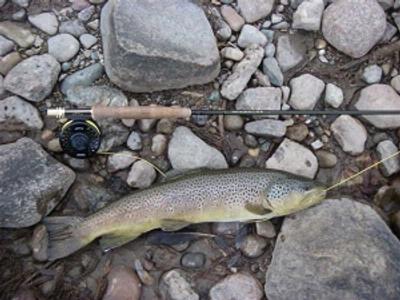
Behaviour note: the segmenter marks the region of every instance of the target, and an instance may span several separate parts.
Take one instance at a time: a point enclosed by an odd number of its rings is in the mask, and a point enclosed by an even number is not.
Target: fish
[[[157,184],[147,189],[140,190],[122,198],[85,218],[70,216],[49,217],[43,220],[49,234],[48,257],[51,261],[65,257],[77,251],[98,238],[103,251],[107,251],[123,245],[152,230],[159,229],[166,231],[177,231],[191,224],[210,222],[256,222],[294,213],[320,203],[326,196],[325,187],[315,181],[278,171],[264,169],[238,168],[234,169],[200,171],[185,175],[178,176],[163,183]]]

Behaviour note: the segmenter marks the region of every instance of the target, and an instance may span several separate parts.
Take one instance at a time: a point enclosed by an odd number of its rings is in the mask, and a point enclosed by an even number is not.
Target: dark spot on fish
[[[281,234],[280,237],[281,242],[284,242],[286,238],[285,235]]]
[[[312,164],[311,163],[309,160],[306,160],[305,163],[307,167],[311,167]]]

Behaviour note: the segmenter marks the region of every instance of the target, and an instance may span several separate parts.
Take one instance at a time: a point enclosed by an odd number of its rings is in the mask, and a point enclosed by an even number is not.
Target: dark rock
[[[298,213],[294,217],[286,218],[280,233],[278,237],[271,264],[268,269],[266,276],[265,294],[269,300],[281,299],[396,299],[400,293],[400,243],[377,213],[368,206],[348,199],[340,200],[328,200],[317,206]]]
[[[180,88],[196,84],[203,84],[211,81],[218,75],[220,67],[220,60],[215,38],[205,15],[201,8],[190,0],[142,1],[120,0],[108,2],[102,10],[101,23],[101,30],[103,41],[106,71],[112,82],[126,90],[134,92],[149,92],[161,90]],[[137,28],[146,28],[146,30],[137,30]]]
[[[53,209],[63,197],[75,179],[75,175],[72,170],[58,162],[46,153],[39,145],[29,138],[23,138],[14,143],[0,146],[0,226],[18,228],[31,226],[40,221],[42,217],[50,213]]]

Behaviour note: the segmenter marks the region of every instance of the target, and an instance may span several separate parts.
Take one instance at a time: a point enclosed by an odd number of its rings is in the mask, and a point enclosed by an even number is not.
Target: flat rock
[[[233,72],[223,83],[221,89],[221,95],[229,100],[235,100],[242,92],[246,87],[251,77],[256,71],[262,60],[264,55],[264,50],[261,46],[253,45],[246,48],[245,53],[245,58],[240,62],[236,66]]]
[[[232,47],[226,47],[221,50],[221,55],[225,58],[235,61],[241,61],[244,56],[244,54],[240,49]]]
[[[377,146],[377,150],[379,157],[379,159],[383,159],[388,157],[398,152],[398,149],[394,143],[390,140],[385,140],[380,142]],[[385,176],[390,176],[400,171],[400,161],[398,157],[394,157],[385,161],[384,161],[380,167],[382,171]]]
[[[238,1],[237,5],[241,15],[243,16],[247,23],[252,23],[261,19],[269,15],[271,12],[275,1],[273,0],[238,0]]]
[[[306,30],[309,31],[318,31],[320,28],[322,16],[324,9],[325,5],[323,0],[305,0],[300,4],[296,10],[293,15],[293,28]]]
[[[14,51],[16,52],[12,52],[2,57],[0,57],[0,73],[5,76],[6,75],[7,75],[10,70],[22,60],[22,59],[21,55],[18,52]]]
[[[313,179],[318,171],[318,162],[316,156],[307,148],[301,145],[286,138],[279,146],[270,158],[266,161],[266,167],[270,169],[280,170],[297,175]]]
[[[105,67],[110,80],[121,88],[133,92],[148,92],[171,89],[181,88],[192,85],[208,83],[216,78],[220,69],[220,59],[214,35],[210,25],[202,9],[192,1],[183,0],[148,1],[130,0],[109,1],[102,10],[101,21],[101,30],[103,42]],[[144,28],[147,30],[137,30],[137,28]]]
[[[75,20],[71,20],[62,22],[60,25],[59,29],[59,33],[64,33],[72,35],[77,38],[79,38],[81,35],[86,33],[87,31],[84,25],[80,20],[76,19]]]
[[[221,152],[207,144],[194,134],[191,130],[186,127],[181,126],[176,128],[169,143],[168,152],[168,156],[173,168],[181,170],[201,168],[220,169],[227,168],[228,166],[226,161]]]
[[[81,43],[85,49],[89,49],[97,43],[98,39],[94,36],[90,34],[82,34],[79,39]]]
[[[297,109],[312,110],[320,98],[325,88],[325,83],[318,78],[310,74],[304,74],[295,78],[290,81],[291,93],[289,103],[293,108]]]
[[[56,58],[60,62],[64,62],[68,61],[74,57],[79,51],[80,45],[77,39],[73,35],[63,33],[50,38],[48,41],[48,50],[49,54]]]
[[[245,131],[250,134],[252,134],[256,136],[269,137],[278,138],[283,137],[286,133],[286,125],[284,121],[269,119],[263,119],[265,120],[260,120],[249,122],[245,124]]]
[[[265,292],[269,300],[286,299],[396,299],[400,293],[400,242],[392,233],[390,229],[374,210],[368,206],[348,199],[337,200],[333,199],[325,201],[321,204],[298,213],[293,217],[286,217],[273,252],[273,258],[266,275]]]
[[[31,31],[21,26],[20,23],[13,22],[9,21],[3,21],[5,22],[0,22],[0,34],[11,40],[12,40],[20,46],[20,47],[25,48],[29,47],[33,44],[35,39],[35,35],[32,34]]]
[[[266,75],[267,75],[272,85],[277,86],[281,86],[283,85],[284,77],[281,70],[277,60],[273,57],[267,57],[263,62],[263,70]]]
[[[123,151],[113,154],[108,157],[107,164],[107,170],[112,173],[121,170],[125,169],[132,165],[132,163],[136,161],[137,159],[136,155],[134,152],[128,151]]]
[[[237,13],[235,9],[228,5],[223,5],[221,8],[221,14],[222,16],[229,25],[233,31],[240,31],[240,30],[243,26],[245,24],[245,20]]]
[[[264,46],[266,45],[268,41],[266,36],[259,30],[255,27],[247,24],[243,26],[243,27],[238,38],[237,42],[240,48],[245,48],[253,44]]]
[[[57,18],[53,13],[49,13],[45,12],[37,15],[32,15],[28,17],[29,22],[36,27],[42,31],[50,35],[53,35],[57,33],[59,24]]]
[[[385,32],[386,26],[386,16],[384,11],[376,0],[337,0],[326,8],[323,16],[322,27],[322,31],[325,39],[333,46],[337,49],[354,58],[359,58],[367,54],[372,47],[381,40]]]
[[[365,145],[367,138],[367,132],[365,128],[362,123],[358,120],[350,116],[346,115],[342,115],[335,120],[331,125],[331,129],[336,139],[344,151],[352,155],[356,155],[360,154],[364,151]]]
[[[359,110],[400,110],[400,97],[392,87],[388,85],[380,84],[375,84],[367,87],[361,90],[359,98],[354,107]],[[381,129],[395,128],[400,127],[400,119],[398,116],[394,115],[381,116],[377,115],[378,116],[363,116],[364,120],[365,119],[374,126]]]
[[[210,300],[223,300],[230,299],[253,300],[260,300],[264,297],[262,287],[258,280],[249,274],[243,273],[237,273],[228,276],[223,279],[213,286],[209,292]]]
[[[291,69],[296,66],[305,59],[305,55],[306,49],[302,44],[299,37],[295,35],[290,35],[286,34],[286,35],[279,36],[277,40],[276,57],[278,61],[282,71],[285,72]]]
[[[35,102],[39,102],[45,99],[52,92],[53,88],[57,81],[61,68],[59,64],[55,58],[48,54],[32,56],[17,64],[12,70],[10,70],[5,78],[4,83],[5,89],[30,101]]]
[[[15,47],[15,44],[11,41],[4,37],[0,35],[0,56],[3,56],[7,54],[12,51]]]
[[[244,91],[240,96],[236,102],[235,107],[238,110],[280,110],[282,103],[282,92],[280,88],[268,87],[259,87],[255,88],[250,88]],[[272,119],[277,117],[271,116]]]
[[[63,94],[67,94],[68,90],[73,87],[80,86],[89,86],[102,76],[104,73],[104,69],[103,65],[99,63],[94,64],[75,72],[67,77],[62,81],[60,89]]]
[[[67,90],[67,96],[66,100],[71,103],[79,107],[89,107],[93,106],[97,104],[105,106],[128,106],[128,101],[124,93],[117,89],[106,86],[82,86],[74,86]]]
[[[73,171],[50,156],[35,142],[28,138],[23,138],[14,143],[2,145],[0,147],[0,227],[18,228],[31,226],[37,223],[45,216],[50,213],[63,197],[75,179],[75,175]]]
[[[27,102],[16,96],[12,96],[0,101],[0,125],[15,124],[24,124],[27,128],[34,129],[42,129],[43,125],[43,122],[40,115],[38,110],[34,106]]]

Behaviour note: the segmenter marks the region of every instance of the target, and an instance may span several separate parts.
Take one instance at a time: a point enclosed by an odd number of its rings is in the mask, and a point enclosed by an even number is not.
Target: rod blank
[[[119,119],[150,119],[173,118],[187,118],[193,115],[231,115],[254,116],[302,115],[308,115],[312,116],[321,115],[351,115],[355,116],[378,115],[400,115],[400,110],[217,110],[199,110],[181,107],[142,106],[136,107],[117,107],[95,106],[91,108],[67,109],[63,108],[47,109],[47,115],[51,117],[63,118],[68,115],[90,115],[94,119],[110,118]]]

